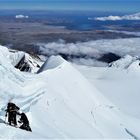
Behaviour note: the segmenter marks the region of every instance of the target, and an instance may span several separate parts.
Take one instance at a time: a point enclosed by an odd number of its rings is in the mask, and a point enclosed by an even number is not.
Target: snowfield
[[[3,139],[53,139],[51,138],[60,139],[125,139],[140,139],[140,112],[138,108],[140,104],[139,101],[139,93],[140,73],[139,60],[130,56],[127,56],[113,63],[111,67],[99,67],[101,68],[74,65],[66,61],[59,56],[53,56],[49,58],[39,70],[38,74],[28,73],[22,72],[15,68],[12,63],[12,57],[8,49],[0,46],[0,106],[0,138]],[[5,117],[5,112],[4,110],[9,100],[17,104],[27,115],[33,132],[28,132],[4,124]]]

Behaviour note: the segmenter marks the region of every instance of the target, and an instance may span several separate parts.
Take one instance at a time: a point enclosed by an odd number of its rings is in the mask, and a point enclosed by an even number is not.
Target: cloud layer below
[[[38,44],[40,49],[40,54],[47,55],[45,56],[56,55],[61,55],[65,57],[67,57],[68,60],[81,64],[88,65],[102,65],[96,62],[105,54],[112,53],[113,53],[122,57],[126,55],[139,56],[140,58],[140,38],[130,38],[128,39],[116,39],[102,40],[92,41],[81,43],[83,42],[74,43],[56,42],[45,44]]]

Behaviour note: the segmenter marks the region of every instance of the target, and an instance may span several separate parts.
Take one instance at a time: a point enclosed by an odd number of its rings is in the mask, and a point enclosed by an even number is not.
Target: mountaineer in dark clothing
[[[9,102],[7,106],[7,109],[5,110],[6,112],[6,116],[5,114],[6,118],[8,113],[8,121],[9,125],[14,124],[15,127],[17,124],[16,117],[17,113],[20,108],[13,103],[11,102]]]
[[[18,115],[21,115],[21,117],[19,121],[17,122],[21,123],[23,124],[18,128],[20,128],[28,131],[32,131],[29,125],[29,122],[27,117],[25,113],[22,113]]]

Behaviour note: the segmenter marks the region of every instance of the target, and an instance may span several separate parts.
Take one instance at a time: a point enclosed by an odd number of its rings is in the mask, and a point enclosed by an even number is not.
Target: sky
[[[28,9],[37,10],[73,10],[94,11],[106,11],[131,12],[139,12],[140,10],[140,0],[0,0],[0,10],[3,9],[25,9],[30,10]]]

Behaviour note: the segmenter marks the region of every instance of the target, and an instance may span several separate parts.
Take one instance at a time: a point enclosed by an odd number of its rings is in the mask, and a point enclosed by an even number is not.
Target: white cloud
[[[93,56],[97,58],[101,56],[103,54],[109,52],[115,53],[120,55],[123,56],[127,54],[134,55],[138,55],[140,58],[140,38],[129,38],[125,39],[104,39],[100,40],[77,43],[61,43],[55,42],[44,44],[38,44],[40,48],[40,51],[44,54],[56,54],[61,53],[69,55],[84,55]]]
[[[119,16],[111,16],[113,15],[106,17],[98,17],[94,19],[102,21],[110,20],[114,21],[118,20],[122,20],[123,19]]]
[[[16,19],[20,19],[27,18],[25,19],[29,18],[29,16],[23,15],[16,15],[15,17]]]
[[[77,63],[81,64],[90,65],[97,65],[97,61],[94,61],[98,59],[104,54],[111,53],[109,52],[116,54],[120,56],[124,56],[128,54],[134,56],[139,56],[140,58],[140,38],[128,38],[126,39],[110,39],[93,41],[77,43],[73,44],[75,43],[56,42],[45,44],[38,44],[40,49],[41,54],[48,55],[46,56],[55,55],[61,54],[65,56],[70,60]]]
[[[140,12],[135,14],[129,15],[119,16],[115,16],[111,15],[106,17],[98,17],[94,18],[94,20],[103,21],[112,20],[110,21],[123,20],[140,20]],[[90,21],[92,19],[93,21],[93,18],[88,18]]]

